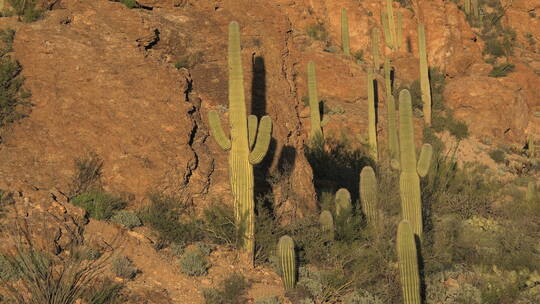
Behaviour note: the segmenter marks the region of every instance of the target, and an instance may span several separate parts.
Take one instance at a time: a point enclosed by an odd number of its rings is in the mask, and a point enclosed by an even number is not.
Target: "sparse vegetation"
[[[119,199],[105,192],[93,190],[94,191],[85,192],[78,195],[74,197],[71,201],[73,204],[83,208],[87,211],[90,217],[99,220],[107,220],[111,218],[116,210],[119,210],[125,207],[126,203]]]
[[[490,77],[503,77],[514,70],[515,66],[515,65],[508,63],[502,63],[504,64],[496,65],[494,66],[492,70],[489,74]]]
[[[310,38],[314,40],[322,41],[326,43],[328,43],[328,33],[325,28],[323,24],[316,24],[318,25],[313,25],[307,28],[307,33]]]
[[[213,289],[203,289],[202,293],[205,299],[205,304],[240,304],[245,303],[244,293],[249,286],[249,284],[243,275],[236,273],[234,273],[225,279],[224,279],[219,288]]]
[[[113,258],[112,262],[111,269],[114,275],[120,278],[127,279],[133,279],[136,275],[138,272],[138,270],[133,263],[128,257],[121,255],[117,255],[117,256]]]
[[[205,255],[199,250],[186,250],[180,259],[180,266],[181,272],[189,276],[201,276],[206,275],[210,266],[206,259]]]
[[[489,152],[489,156],[497,163],[504,163],[504,162],[506,158],[505,156],[506,154],[503,150],[497,149]]]
[[[37,8],[38,0],[6,0],[13,9],[13,13],[18,16],[19,16],[19,20],[28,23],[36,21],[41,18],[43,14],[43,10]]]
[[[175,62],[174,66],[178,69],[184,68],[189,69],[193,68],[196,65],[203,62],[203,58],[204,54],[200,51],[195,51],[197,52],[187,52]]]
[[[122,211],[124,210],[116,212],[112,217],[111,220],[112,222],[123,226],[129,229],[143,225],[139,217],[134,213],[127,211]]]

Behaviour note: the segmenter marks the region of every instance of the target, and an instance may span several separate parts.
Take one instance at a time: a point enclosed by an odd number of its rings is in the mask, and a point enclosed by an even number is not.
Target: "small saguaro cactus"
[[[350,55],[349,31],[348,19],[347,15],[346,8],[342,8],[341,13],[341,29],[342,43],[343,51],[345,55]]]
[[[370,68],[368,71],[367,83],[368,93],[368,141],[370,150],[370,154],[372,158],[376,161],[378,160],[378,151],[377,142],[376,123],[375,102],[374,81],[373,76],[373,72]]]
[[[413,231],[421,238],[422,232],[422,217],[421,202],[420,179],[419,175],[422,177],[426,176],[431,162],[432,152],[432,147],[428,144],[423,145],[420,157],[420,161],[417,163],[414,140],[414,129],[412,111],[411,97],[408,90],[401,90],[399,97],[399,124],[400,160],[401,173],[400,176],[400,193],[403,219],[408,220],[412,226]]]
[[[396,115],[395,100],[392,92],[391,73],[391,68],[390,61],[387,57],[384,64],[385,80],[386,92],[387,108],[388,130],[388,147],[390,155],[391,160],[397,160],[399,157],[399,147],[397,131],[397,122]]]
[[[326,210],[325,210],[321,212],[319,220],[321,226],[321,230],[328,235],[330,239],[334,240],[335,230],[334,223],[332,215],[330,211]]]
[[[270,116],[264,116],[260,121],[257,135],[257,120],[256,116],[250,116],[249,121],[246,112],[241,61],[239,23],[232,21],[229,26],[228,64],[229,68],[229,112],[230,138],[226,136],[219,120],[218,114],[214,111],[210,111],[208,115],[210,130],[211,134],[217,142],[225,151],[229,151],[229,171],[231,188],[234,199],[235,220],[238,228],[243,233],[243,247],[253,263],[255,222],[254,208],[254,180],[253,165],[260,163],[266,154],[270,143],[272,122]]]
[[[294,288],[296,281],[296,264],[295,247],[293,239],[286,235],[280,238],[278,244],[278,254],[280,263],[280,267],[282,272],[282,279],[284,286],[285,290],[289,290]]]
[[[421,93],[423,104],[423,108],[424,120],[427,126],[431,126],[431,91],[429,79],[428,63],[427,58],[426,43],[425,28],[423,24],[418,24],[419,53],[420,69],[420,75]]]
[[[348,190],[344,188],[341,188],[336,192],[335,197],[335,202],[336,216],[339,218],[347,218],[351,216],[352,214],[352,209],[351,196]]]
[[[402,289],[404,304],[421,304],[420,287],[420,279],[419,272],[417,251],[415,238],[410,223],[406,220],[402,220],[398,226],[397,239],[398,267],[399,265],[400,278]]]
[[[376,70],[378,70],[380,66],[380,61],[379,42],[380,34],[378,28],[373,28],[371,32],[371,39],[372,53],[374,68]]]
[[[317,91],[317,85],[315,69],[315,63],[311,61],[308,64],[308,82],[309,104],[310,108],[311,128],[310,139],[313,140],[319,137],[322,137],[323,135],[321,127],[321,121],[319,105],[319,101]]]
[[[360,174],[360,198],[362,206],[362,209],[369,223],[373,225],[377,221],[378,213],[377,209],[378,201],[378,197],[377,180],[373,168],[369,166],[365,166],[362,170]]]

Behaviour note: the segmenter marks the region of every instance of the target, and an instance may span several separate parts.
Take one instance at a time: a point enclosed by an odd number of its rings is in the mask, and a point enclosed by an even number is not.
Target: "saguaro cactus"
[[[393,0],[386,0],[386,6],[387,12],[386,10],[387,19],[387,23],[389,28],[390,42],[391,43],[390,47],[395,50],[397,49],[397,40],[396,25],[394,19],[394,15],[393,8],[392,4]]]
[[[423,104],[423,108],[424,120],[427,125],[431,127],[431,93],[429,79],[429,75],[427,57],[426,45],[425,28],[423,24],[418,24],[419,53],[420,69],[420,76],[421,92]]]
[[[379,41],[379,36],[380,34],[378,29],[377,28],[373,28],[371,32],[372,55],[373,59],[374,69],[378,70],[380,66],[380,62]]]
[[[477,20],[480,18],[479,7],[479,5],[478,0],[471,0],[471,5],[474,18]]]
[[[336,193],[335,197],[335,201],[336,215],[338,218],[349,217],[352,215],[352,209],[351,196],[348,190],[344,188],[340,188]]]
[[[282,280],[286,291],[294,288],[296,281],[296,264],[295,247],[293,239],[286,235],[280,238],[278,244],[278,254],[280,261],[280,265],[282,273]]]
[[[408,90],[401,90],[399,97],[400,104],[399,109],[399,121],[400,131],[399,133],[401,166],[400,183],[400,193],[403,218],[407,220],[411,223],[413,231],[421,238],[422,232],[422,216],[421,203],[420,180],[419,173],[422,177],[426,175],[431,161],[432,147],[428,144],[424,144],[420,157],[421,161],[417,164],[414,140],[414,131],[412,111],[411,97]]]
[[[398,51],[401,47],[403,43],[403,38],[402,30],[403,32],[402,26],[403,28],[402,21],[402,15],[400,11],[398,11],[397,14],[397,27],[396,32],[397,30],[396,43],[396,48]]]
[[[528,136],[528,141],[527,145],[528,149],[528,154],[530,158],[532,158],[536,156],[536,147],[534,139],[535,138],[531,135]]]
[[[250,120],[252,132],[248,133],[248,120],[246,112],[240,49],[240,37],[239,26],[237,22],[230,22],[229,28],[228,64],[229,68],[229,111],[230,139],[224,134],[218,115],[215,111],[210,111],[208,117],[211,134],[217,142],[224,150],[229,151],[229,171],[231,188],[234,199],[235,218],[238,226],[243,235],[243,246],[249,257],[253,260],[254,244],[254,182],[253,165],[260,163],[267,152],[271,137],[272,122],[270,117],[265,116],[261,119],[256,139],[254,137],[256,128],[257,118],[251,115]],[[255,145],[250,145],[251,141]]]
[[[399,157],[399,147],[397,131],[397,125],[396,114],[395,101],[394,97],[392,93],[391,72],[390,60],[386,57],[384,66],[385,78],[386,93],[387,107],[388,131],[388,146],[391,160],[397,160]]]
[[[330,239],[334,239],[335,231],[334,223],[332,215],[330,211],[326,210],[325,210],[321,212],[320,216],[319,221],[321,225],[321,228],[323,232],[327,233]]]
[[[529,183],[528,181],[528,186],[526,192],[526,197],[525,195],[526,201],[533,201],[536,197],[536,185],[534,182],[530,181]]]
[[[376,222],[377,218],[378,210],[377,212],[378,198],[377,181],[373,167],[367,166],[362,169],[360,176],[360,197],[363,211],[366,216],[368,223],[373,224]]]
[[[376,130],[376,117],[375,108],[374,87],[373,72],[370,68],[368,71],[367,83],[368,93],[368,141],[370,148],[370,154],[375,161],[379,160],[378,159],[377,135]]]
[[[466,14],[466,15],[470,15],[471,9],[471,0],[464,0],[464,10]]]
[[[315,66],[314,62],[310,61],[308,64],[308,81],[309,103],[310,107],[311,129],[310,137],[312,141],[316,138],[323,136],[321,126],[321,120],[319,106],[319,101],[317,91],[317,83],[316,79]]]
[[[411,228],[410,223],[406,220],[402,220],[398,226],[397,239],[398,264],[400,273],[400,279],[402,287],[403,299],[405,304],[421,304],[420,289],[420,282],[417,251],[415,237]]]
[[[388,15],[386,11],[381,11],[381,22],[383,26],[383,32],[386,45],[391,48],[393,43],[391,39],[391,32],[388,17]]]
[[[341,14],[341,29],[342,43],[343,51],[345,55],[350,55],[349,33],[348,19],[346,9],[342,7]]]

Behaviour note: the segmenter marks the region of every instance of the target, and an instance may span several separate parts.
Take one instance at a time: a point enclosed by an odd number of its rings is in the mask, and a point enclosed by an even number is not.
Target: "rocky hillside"
[[[125,276],[111,268],[109,261],[93,266],[101,282],[110,276],[118,285],[103,302],[81,296],[68,303],[121,303],[249,303],[268,296],[277,296],[285,303],[345,303],[345,297],[361,290],[372,293],[374,299],[347,303],[401,303],[396,251],[394,247],[399,215],[399,172],[390,170],[388,109],[390,89],[398,105],[401,90],[411,91],[416,147],[429,142],[433,147],[435,164],[454,152],[458,178],[447,180],[457,188],[440,186],[441,171],[431,172],[422,183],[424,204],[432,205],[423,212],[428,237],[424,263],[438,264],[439,270],[426,267],[421,286],[426,286],[429,274],[450,271],[443,260],[464,266],[462,277],[447,275],[436,288],[466,287],[481,294],[483,303],[531,303],[521,298],[487,297],[479,278],[465,279],[479,262],[484,252],[469,253],[474,258],[441,257],[436,238],[450,239],[449,223],[480,218],[494,221],[497,228],[506,220],[522,221],[507,215],[508,202],[528,184],[538,182],[540,167],[533,151],[540,141],[540,0],[421,1],[347,0],[338,1],[276,0],[217,0],[43,0],[33,1],[7,0],[0,22],[2,48],[0,100],[0,146],[1,232],[6,235],[2,250],[29,244],[11,238],[22,231],[49,255],[72,259],[76,247],[95,248],[119,264],[117,251],[128,258],[121,269],[133,267]],[[254,268],[239,256],[234,232],[219,230],[228,225],[234,200],[229,175],[228,155],[210,135],[208,112],[217,111],[228,136],[229,99],[228,28],[232,20],[240,25],[241,54],[246,113],[272,118],[272,136],[267,154],[253,172],[256,203],[256,247]],[[278,238],[287,233],[297,240],[299,266],[333,265],[347,276],[358,256],[331,261],[309,253],[308,239],[298,240],[295,233],[310,237],[321,210],[335,211],[333,194],[340,188],[348,188],[359,224],[335,236],[340,241],[367,250],[364,257],[379,254],[384,257],[353,273],[364,278],[335,286],[303,268],[298,275],[311,279],[310,286],[285,293],[273,252]],[[366,211],[360,212],[359,171],[368,164],[376,168],[380,197],[386,197],[385,219],[389,223],[378,239],[367,228]],[[309,135],[312,127],[307,74],[308,62],[314,62],[325,143],[315,151]],[[427,59],[430,75],[433,121],[430,128],[423,121],[418,23],[425,25]],[[374,74],[378,163],[369,152],[369,72]],[[536,259],[540,254],[538,235],[527,235],[533,245],[523,245],[523,259]],[[384,26],[389,10],[386,4],[391,2],[396,35],[393,48]],[[342,8],[347,11],[350,54],[344,52],[342,34]],[[533,262],[503,267],[503,271],[540,271]],[[188,258],[202,265],[193,273],[177,265]],[[518,232],[538,228],[538,205],[530,227],[512,226]],[[430,284],[422,296],[427,303],[462,303],[435,301]],[[462,189],[480,175],[487,185]],[[452,245],[470,248],[471,240],[455,239]],[[390,63],[392,81],[385,79],[384,59]],[[464,216],[461,204],[479,213]],[[31,223],[27,229],[9,230],[22,222]],[[205,247],[209,247],[206,266],[200,259]],[[311,289],[315,283],[324,286],[318,295]],[[491,194],[511,185],[511,193]],[[227,276],[234,272],[244,275],[235,281]],[[481,170],[466,171],[471,162]],[[471,233],[466,223],[459,235]],[[202,288],[215,288],[212,296]],[[449,201],[444,208],[434,202]]]

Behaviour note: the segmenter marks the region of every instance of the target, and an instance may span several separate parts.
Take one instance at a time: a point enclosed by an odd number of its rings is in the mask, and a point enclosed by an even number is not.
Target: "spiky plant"
[[[421,92],[423,104],[423,108],[424,120],[427,126],[431,126],[431,91],[430,87],[428,66],[426,46],[426,42],[425,29],[424,24],[419,23],[418,26],[419,52],[420,70],[420,76]]]
[[[397,122],[396,115],[395,100],[392,92],[391,73],[391,68],[390,61],[387,57],[384,64],[385,80],[386,93],[387,107],[388,131],[388,146],[391,160],[397,160],[399,157],[399,147],[397,131]]]
[[[322,138],[323,136],[321,125],[321,120],[319,108],[319,101],[317,91],[317,86],[315,64],[312,60],[308,64],[308,85],[309,101],[310,109],[311,129],[310,138],[312,141],[318,138]]]
[[[365,166],[362,170],[360,174],[360,198],[362,206],[362,209],[369,223],[372,225],[377,221],[378,213],[377,209],[378,201],[378,191],[377,180],[373,168],[369,166]]]
[[[394,50],[398,49],[397,48],[397,40],[396,25],[394,19],[394,15],[393,8],[392,4],[393,0],[386,0],[386,11],[388,31],[390,36],[389,35],[390,47]]]
[[[293,239],[289,236],[285,235],[280,238],[278,244],[278,253],[281,271],[282,271],[282,279],[284,286],[285,290],[289,290],[293,289],[296,283],[296,262],[295,247]]]
[[[260,163],[266,154],[270,143],[272,122],[270,116],[264,116],[260,121],[257,134],[255,139],[257,119],[254,115],[248,120],[246,112],[240,49],[240,37],[239,24],[234,21],[229,24],[228,64],[229,68],[229,110],[230,138],[226,136],[219,120],[218,114],[214,111],[209,112],[208,117],[211,134],[217,142],[225,151],[229,151],[229,171],[231,188],[234,199],[235,219],[243,237],[243,247],[252,263],[254,250],[254,182],[253,165]]]
[[[376,124],[375,101],[374,95],[375,97],[374,86],[373,72],[370,68],[368,71],[367,83],[368,93],[368,141],[370,148],[370,155],[376,162],[378,159],[378,152],[377,141]]]
[[[371,39],[372,53],[374,68],[376,70],[378,70],[380,66],[380,61],[379,42],[380,34],[378,29],[377,28],[373,28],[371,32]]]
[[[398,263],[402,288],[403,298],[404,304],[421,304],[420,287],[420,281],[417,252],[416,243],[414,234],[410,224],[407,220],[402,220],[398,226],[397,239],[397,243]]]

